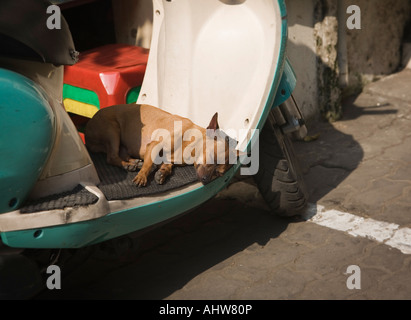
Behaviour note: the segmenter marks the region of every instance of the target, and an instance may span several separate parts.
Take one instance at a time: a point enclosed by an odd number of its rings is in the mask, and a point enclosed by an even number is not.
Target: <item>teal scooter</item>
[[[303,117],[292,96],[296,83],[296,77],[286,56],[287,30],[286,8],[283,0],[153,0],[153,31],[147,67],[137,103],[150,104],[191,119],[194,123],[205,127],[212,114],[218,112],[221,129],[238,142],[237,149],[243,154],[226,174],[205,185],[197,181],[191,166],[178,168],[168,183],[161,187],[137,188],[131,184],[129,175],[107,165],[101,156],[89,154],[71,119],[62,106],[64,66],[76,64],[78,57],[67,23],[62,17],[60,30],[51,30],[46,26],[47,14],[45,1],[26,0],[22,1],[4,0],[0,3],[0,159],[0,279],[8,279],[10,285],[0,288],[0,297],[7,288],[32,288],[15,295],[26,295],[42,283],[40,274],[48,264],[58,263],[63,249],[86,248],[137,231],[157,225],[200,206],[227,186],[236,174],[252,175],[272,212],[281,216],[297,215],[306,205],[307,194],[292,144],[292,137],[303,138],[306,133]],[[21,280],[10,279],[7,272],[17,268],[34,276]],[[49,257],[42,267],[33,255],[46,253]]]

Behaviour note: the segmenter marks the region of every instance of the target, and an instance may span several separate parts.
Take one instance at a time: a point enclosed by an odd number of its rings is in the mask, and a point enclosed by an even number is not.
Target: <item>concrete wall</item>
[[[370,1],[364,0],[356,0],[356,4],[361,8],[362,14],[362,30],[350,30],[346,29],[348,63],[349,75],[348,84],[354,87],[359,86],[366,82],[372,81],[376,77],[393,73],[400,67],[402,56],[402,44],[405,26],[410,17],[411,3],[409,0],[374,0]]]
[[[289,40],[287,45],[288,57],[297,75],[297,86],[294,92],[294,96],[299,106],[301,107],[305,117],[309,118],[314,116],[318,116],[318,90],[316,45],[314,39],[314,27],[315,23],[314,14],[316,0],[286,0],[287,12],[288,10]]]
[[[289,22],[289,50],[288,54],[300,81],[295,92],[296,99],[303,108],[303,112],[308,119],[319,115],[331,121],[338,120],[343,114],[341,107],[341,99],[343,95],[357,92],[367,83],[376,79],[380,76],[390,74],[398,70],[402,65],[401,61],[409,50],[403,50],[403,42],[405,26],[411,17],[411,0],[358,0],[354,1],[342,0],[286,0]],[[349,30],[345,24],[349,16],[346,9],[353,4],[357,5],[361,10],[361,30]]]

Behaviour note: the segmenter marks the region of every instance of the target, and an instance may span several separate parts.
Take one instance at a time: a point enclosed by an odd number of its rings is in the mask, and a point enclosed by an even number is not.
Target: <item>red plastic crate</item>
[[[141,86],[146,68],[149,50],[143,48],[130,45],[118,44],[110,44],[80,53],[79,62],[72,66],[65,66],[64,84],[92,91],[97,94],[99,102],[98,108],[102,108],[113,105],[126,103],[127,94],[133,88]],[[75,101],[77,97],[66,97]]]

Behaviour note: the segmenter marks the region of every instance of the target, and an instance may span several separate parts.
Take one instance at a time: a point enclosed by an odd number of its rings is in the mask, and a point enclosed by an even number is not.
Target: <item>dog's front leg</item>
[[[153,150],[159,143],[158,141],[153,141],[148,144],[144,155],[144,162],[142,168],[133,180],[133,183],[139,187],[148,185],[147,184],[147,180],[148,176],[152,171],[152,169],[154,162],[152,158],[152,154]]]
[[[167,164],[163,163],[158,171],[156,172],[155,176],[155,180],[159,185],[163,184],[168,176],[171,175],[173,165],[171,164]]]

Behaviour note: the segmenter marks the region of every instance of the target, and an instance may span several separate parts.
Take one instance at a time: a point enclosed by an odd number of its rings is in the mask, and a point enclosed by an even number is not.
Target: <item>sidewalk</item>
[[[131,241],[121,256],[106,254],[116,247],[115,243],[108,244],[105,250],[98,251],[77,271],[62,281],[62,290],[45,292],[38,298],[51,299],[65,298],[136,299],[404,299],[411,299],[411,255],[387,245],[388,241],[376,241],[372,234],[380,230],[368,230],[367,236],[355,236],[302,219],[283,220],[272,216],[265,211],[255,188],[243,189],[244,182],[230,186],[228,193],[233,199],[223,200],[224,194],[204,205],[196,211],[144,235],[139,243],[139,247],[134,247]],[[349,213],[356,217],[349,223],[365,218],[396,225],[400,228],[411,228],[411,103],[411,70],[407,70],[367,86],[362,94],[345,101],[345,118],[335,124],[317,123],[309,128],[309,135],[320,134],[316,141],[296,143],[296,149],[301,161],[310,193],[310,208],[321,206],[326,210]],[[361,289],[347,289],[347,267],[357,265],[361,272]],[[404,238],[404,249],[411,245],[411,239]]]
[[[368,85],[362,94],[357,97],[351,98],[344,104],[345,115],[343,120],[332,125],[321,124],[312,130],[321,134],[320,139],[314,143],[298,145],[299,154],[304,165],[311,191],[311,201],[360,215],[378,220],[393,222],[405,226],[411,224],[411,92],[409,88],[411,81],[411,69],[407,69],[398,74],[390,76],[378,82]]]

